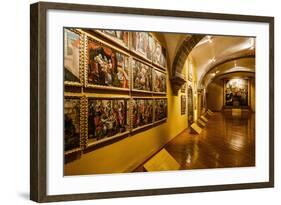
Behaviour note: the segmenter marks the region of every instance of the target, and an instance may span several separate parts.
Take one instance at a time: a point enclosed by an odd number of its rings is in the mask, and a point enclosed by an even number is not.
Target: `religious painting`
[[[149,52],[149,33],[147,32],[132,32],[132,49],[143,56],[147,58],[150,56]]]
[[[80,41],[80,37],[79,33],[68,29],[64,29],[64,80],[65,82],[69,82],[80,83],[80,63],[79,59],[80,53],[80,46],[81,42]]]
[[[149,36],[148,43],[147,58],[150,60],[152,60],[153,56],[153,53],[155,49],[155,41],[152,35],[150,33]]]
[[[165,68],[166,66],[166,52],[165,48],[162,47],[158,41],[154,40],[154,45],[151,47],[155,50],[152,51],[153,55],[152,58],[152,62]]]
[[[136,99],[132,99],[131,103],[132,121],[132,128],[134,129],[145,126],[153,123],[153,99],[145,98],[134,98]]]
[[[157,98],[155,99],[154,110],[154,121],[156,122],[167,118],[168,107],[167,102],[167,98]]]
[[[153,71],[153,91],[155,92],[166,93],[166,74],[155,69]]]
[[[129,39],[129,33],[128,31],[112,30],[96,30],[98,31],[105,35],[105,36],[109,37],[115,41],[127,47],[128,47]]]
[[[133,86],[133,90],[146,91],[152,91],[152,68],[149,66],[137,60],[133,59],[131,65],[131,67],[133,75],[133,83],[132,81]]]
[[[128,57],[122,53],[117,51],[110,47],[105,45],[98,41],[92,38],[88,38],[87,53],[88,64],[87,77],[87,85],[101,86],[104,87],[129,90],[129,74]]]
[[[64,100],[64,151],[66,151],[66,152],[71,150],[80,148],[80,99],[78,98],[69,98],[65,97]]]
[[[181,115],[187,114],[186,113],[186,104],[187,104],[186,100],[186,96],[185,95],[181,95]]]
[[[121,99],[115,98],[117,99],[109,98],[108,99],[102,98],[88,98],[88,138],[89,142],[93,142],[112,137],[118,135],[127,133],[129,131],[128,100],[126,99]]]
[[[225,106],[239,107],[244,106],[248,106],[248,80],[246,79],[232,79],[228,80],[225,80]]]

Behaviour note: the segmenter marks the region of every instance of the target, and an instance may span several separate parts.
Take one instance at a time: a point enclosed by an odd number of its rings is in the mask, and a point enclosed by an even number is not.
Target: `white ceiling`
[[[249,69],[252,71],[255,67],[255,61],[251,60],[243,61],[241,57],[246,56],[253,56],[255,52],[255,38],[243,37],[221,36],[206,36],[195,46],[189,55],[194,61],[197,68],[197,77],[199,85],[203,82],[206,75],[219,75],[219,73],[227,72],[227,69],[237,70]],[[210,73],[210,70],[214,68],[217,65],[227,61],[230,59],[237,59],[237,60],[223,66],[219,66],[215,71]],[[238,66],[240,60],[242,65],[246,63],[247,65]],[[221,72],[218,70],[223,69]]]

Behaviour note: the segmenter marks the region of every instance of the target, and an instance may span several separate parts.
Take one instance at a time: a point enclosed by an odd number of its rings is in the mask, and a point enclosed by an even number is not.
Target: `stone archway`
[[[176,95],[178,92],[178,91],[181,87],[186,81],[182,73],[183,67],[187,59],[189,54],[192,50],[197,44],[197,43],[203,39],[205,35],[201,35],[197,34],[196,35],[188,36],[183,42],[177,51],[175,57],[173,61],[172,68],[171,76],[170,80],[172,84],[173,91]]]

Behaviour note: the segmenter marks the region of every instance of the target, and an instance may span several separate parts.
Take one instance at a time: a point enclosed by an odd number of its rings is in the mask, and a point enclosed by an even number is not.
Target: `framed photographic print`
[[[274,17],[163,10],[39,2],[31,5],[30,20],[30,63],[30,109],[30,197],[32,201],[45,202],[185,193],[274,187]],[[197,123],[203,120],[202,132],[192,133]]]

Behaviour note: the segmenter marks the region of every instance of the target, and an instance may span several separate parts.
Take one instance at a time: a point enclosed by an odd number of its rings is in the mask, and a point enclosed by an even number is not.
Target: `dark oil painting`
[[[152,62],[163,67],[166,67],[166,50],[162,47],[161,46],[159,42],[153,39],[149,42],[153,45],[150,45],[152,56]]]
[[[89,98],[88,103],[88,136],[89,140],[95,141],[99,140],[119,134],[128,131],[129,125],[128,109],[127,102],[129,100],[123,99],[107,99]]]
[[[155,69],[154,68],[153,75],[153,91],[156,92],[166,93],[166,74],[159,71]]]
[[[237,107],[244,106],[248,106],[248,80],[244,79],[229,79],[231,80],[226,80],[225,85],[225,105],[228,106]]]
[[[152,68],[149,66],[139,61],[133,59],[132,61],[132,65],[133,79],[133,89],[141,90],[146,91],[152,91]]]
[[[128,31],[111,30],[101,30],[99,31],[106,35],[111,37],[112,38],[116,41],[126,46],[127,48],[129,43],[128,39],[129,33]]]
[[[152,123],[153,121],[153,99],[141,99],[137,98],[132,100],[132,129],[144,126]]]
[[[65,98],[64,101],[64,150],[67,151],[80,147],[80,99],[76,98]]]
[[[167,105],[167,100],[166,98],[164,99],[155,99],[155,103],[154,114],[155,118],[154,116],[154,121],[157,121],[167,118],[167,111],[168,113],[167,108],[168,108]]]
[[[121,53],[93,39],[88,38],[88,49],[87,53],[88,57],[88,83],[90,84],[104,86],[120,88],[125,89],[129,89],[129,84],[128,57]]]
[[[147,32],[131,32],[132,34],[132,49],[136,51],[142,55],[143,56],[151,60],[151,51],[149,45],[149,33]]]

